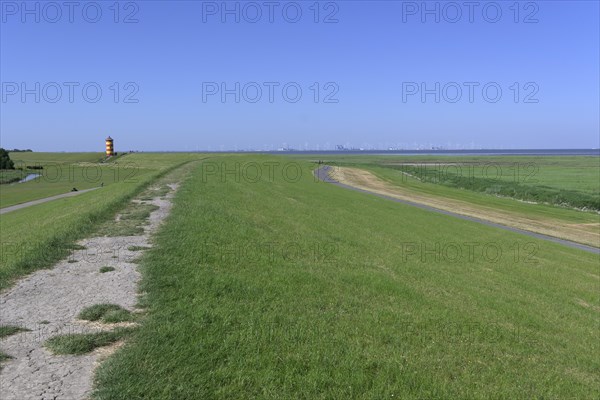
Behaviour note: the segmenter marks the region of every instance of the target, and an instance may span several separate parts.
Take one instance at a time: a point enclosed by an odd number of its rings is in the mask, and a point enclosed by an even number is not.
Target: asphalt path
[[[15,211],[21,209],[40,204],[52,201],[63,198],[71,197],[88,192],[99,188],[92,188],[90,189],[80,190],[75,192],[71,192],[32,201],[11,206],[2,208],[0,210],[0,215]]]

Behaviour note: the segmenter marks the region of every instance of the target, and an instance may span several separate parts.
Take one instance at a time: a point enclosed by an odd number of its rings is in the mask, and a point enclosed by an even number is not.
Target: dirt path
[[[315,174],[320,180],[346,188],[376,195],[383,198],[451,216],[487,225],[541,239],[550,241],[597,254],[600,254],[599,248],[560,238],[546,233],[551,232],[560,232],[561,226],[552,225],[552,229],[543,230],[537,225],[508,218],[498,218],[493,209],[484,211],[475,207],[469,208],[467,202],[459,202],[462,207],[447,199],[442,198],[436,199],[422,195],[412,196],[402,192],[382,181],[370,172],[351,168],[340,168],[335,171],[335,179],[331,175],[332,170],[330,166],[324,166],[316,170]],[[593,242],[598,240],[594,236],[588,239]]]
[[[71,197],[88,192],[94,190],[99,189],[98,187],[89,189],[81,190],[75,192],[71,192],[49,197],[28,202],[6,207],[0,209],[0,215],[21,209],[40,204],[52,201],[63,198]]]
[[[51,353],[43,346],[46,339],[60,334],[93,332],[110,329],[115,326],[78,320],[76,315],[86,307],[101,303],[113,303],[133,312],[137,301],[137,286],[140,275],[133,260],[141,255],[141,251],[131,251],[130,246],[152,247],[150,238],[171,209],[171,201],[178,184],[169,184],[169,194],[156,197],[146,203],[159,207],[151,213],[143,234],[135,236],[89,238],[78,242],[87,249],[74,251],[69,258],[58,263],[51,269],[38,271],[22,279],[10,289],[0,295],[0,325],[15,325],[31,330],[6,337],[0,341],[0,350],[14,358],[3,363],[0,373],[0,399],[5,400],[48,400],[72,400],[87,399],[91,393],[94,367],[111,352],[111,348],[101,348],[82,356],[58,356]],[[114,271],[100,273],[99,269],[104,266],[115,267]]]

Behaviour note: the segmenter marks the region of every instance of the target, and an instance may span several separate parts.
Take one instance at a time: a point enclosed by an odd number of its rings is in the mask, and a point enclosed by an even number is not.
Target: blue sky
[[[297,148],[324,149],[340,144],[350,147],[377,148],[595,148],[599,147],[599,35],[599,3],[595,1],[551,1],[529,2],[478,2],[471,11],[460,2],[426,2],[431,14],[423,13],[423,2],[377,1],[300,2],[226,2],[232,13],[223,15],[223,2],[181,1],[120,2],[117,16],[114,1],[78,2],[71,12],[61,1],[53,3],[27,2],[28,14],[20,2],[1,1],[0,67],[2,91],[0,123],[2,147],[29,148],[40,151],[102,151],[104,136],[114,136],[117,150],[208,150]],[[221,96],[223,84],[228,94]]]

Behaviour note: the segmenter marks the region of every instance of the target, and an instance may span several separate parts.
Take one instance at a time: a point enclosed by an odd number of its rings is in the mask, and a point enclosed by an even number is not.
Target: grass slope
[[[323,159],[341,165],[353,166],[364,165],[392,167],[402,170],[418,169],[418,175],[440,176],[444,178],[452,178],[453,175],[474,180],[485,179],[494,180],[493,184],[506,183],[524,185],[533,189],[539,185],[556,189],[583,193],[600,196],[600,157],[594,156],[445,156],[441,155],[429,156],[414,155],[410,156],[396,156],[392,155],[382,156],[343,155],[311,156],[301,155],[293,158],[310,160]]]
[[[16,167],[26,165],[44,165],[48,163],[60,163],[95,162],[101,161],[105,158],[105,154],[101,152],[76,152],[72,153],[66,152],[12,152],[8,154],[14,162]]]
[[[98,368],[96,399],[291,398],[300,399],[363,398],[435,399],[439,398],[500,399],[597,398],[600,381],[600,347],[598,343],[599,277],[597,256],[426,211],[314,181],[307,164],[303,165],[301,181],[291,182],[264,174],[259,182],[208,175],[201,169],[179,189],[172,214],[142,262],[144,302],[149,306],[148,316],[133,336],[133,340]],[[451,246],[468,247],[467,243],[477,244],[474,254],[457,261],[446,251]],[[286,162],[279,158],[253,157],[222,158],[230,168],[236,162]],[[500,257],[483,254],[481,248],[500,250]]]
[[[201,155],[181,153],[173,154],[160,154],[146,153],[126,154],[102,163],[102,154],[94,153],[12,153],[19,157],[15,161],[16,166],[34,165],[44,167],[39,170],[27,171],[41,175],[28,182],[18,184],[14,183],[2,185],[0,197],[0,208],[70,192],[74,187],[80,190],[103,186],[122,185],[135,185],[146,180],[156,172],[184,162],[205,158]],[[0,180],[3,176],[7,178],[20,173],[0,171]]]
[[[451,187],[433,183],[425,182],[403,175],[400,171],[371,164],[356,164],[357,167],[370,171],[382,180],[399,187],[404,191],[413,193],[417,195],[424,195],[436,199],[447,199],[463,201],[471,204],[513,214],[534,221],[548,221],[557,220],[567,224],[573,224],[579,229],[597,233],[600,222],[600,215],[596,212],[587,212],[556,206],[544,204],[529,204],[509,198],[503,198],[483,193]],[[600,246],[599,242],[592,245]]]
[[[0,227],[0,290],[8,287],[16,278],[41,268],[45,268],[68,255],[72,248],[72,243],[97,229],[98,224],[112,219],[116,212],[124,208],[133,197],[157,179],[176,167],[188,161],[202,158],[202,156],[180,154],[174,155],[137,154],[129,156],[146,172],[136,180],[128,181],[124,180],[100,189],[69,198],[62,199],[19,210],[3,215]],[[4,198],[5,192],[3,188],[0,198]],[[137,223],[138,219],[131,219],[132,224]],[[25,185],[18,190],[27,190]]]
[[[44,167],[38,170],[28,170],[28,173],[35,173],[40,175],[33,180],[23,183],[15,183],[2,186],[2,194],[0,198],[0,207],[5,207],[69,192],[74,188],[80,190],[116,184],[134,184],[144,180],[159,168],[141,168],[134,162],[123,164],[91,162],[71,162],[66,160],[77,160],[73,155],[66,153],[62,162],[52,161],[35,162],[34,165]],[[53,158],[60,158],[57,154]],[[49,156],[54,153],[45,153]]]

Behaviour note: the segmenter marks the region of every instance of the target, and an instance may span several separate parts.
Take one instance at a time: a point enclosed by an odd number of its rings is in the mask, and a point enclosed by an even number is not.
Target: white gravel
[[[98,349],[89,354],[81,356],[58,356],[51,353],[43,346],[46,339],[59,334],[91,332],[108,328],[98,324],[92,324],[76,319],[78,313],[86,307],[101,303],[115,303],[133,312],[137,299],[137,286],[140,275],[133,260],[141,255],[141,251],[128,251],[129,246],[151,247],[150,237],[170,211],[172,197],[178,185],[169,185],[172,190],[164,199],[156,198],[150,203],[160,207],[151,214],[143,235],[123,237],[96,237],[77,242],[87,249],[74,251],[69,258],[59,262],[51,269],[37,271],[22,279],[8,290],[0,294],[0,325],[15,325],[31,330],[6,337],[0,341],[0,350],[14,358],[2,363],[0,374],[0,400],[68,400],[87,399],[92,391],[94,367],[110,352],[105,349]],[[116,270],[106,273],[99,273],[101,266],[112,266]]]

